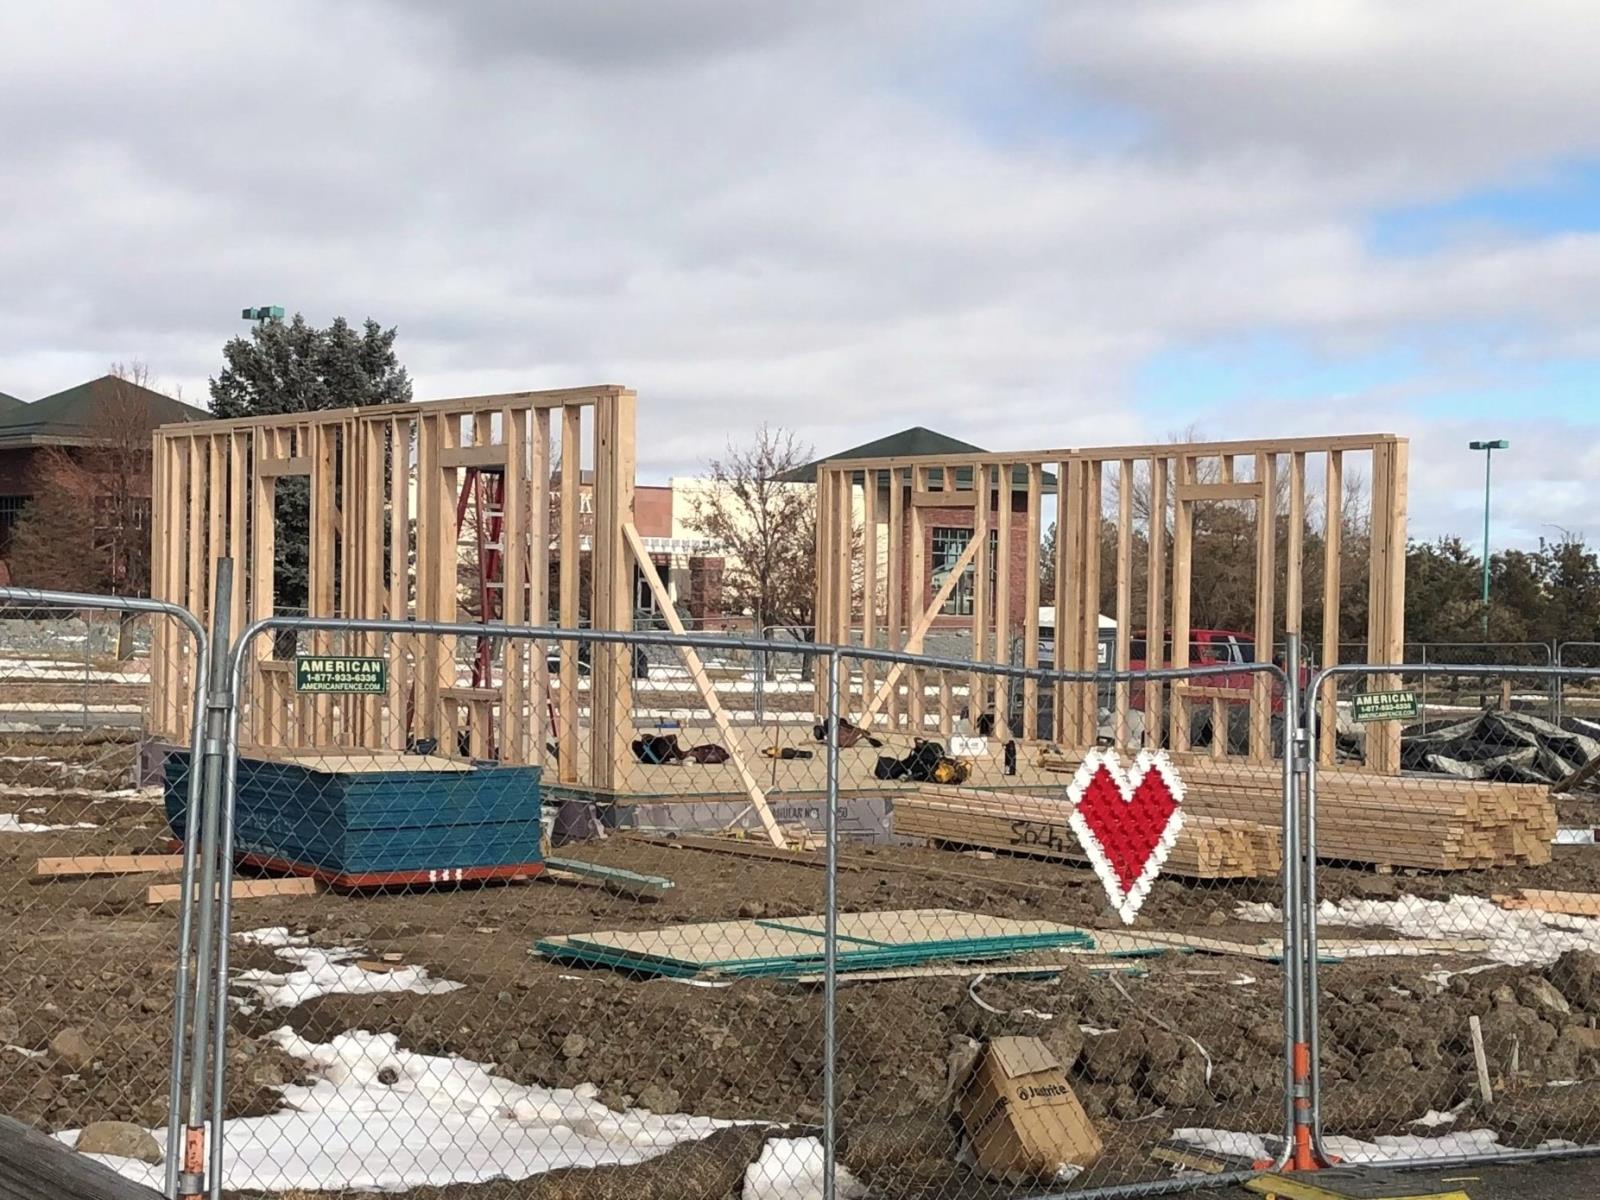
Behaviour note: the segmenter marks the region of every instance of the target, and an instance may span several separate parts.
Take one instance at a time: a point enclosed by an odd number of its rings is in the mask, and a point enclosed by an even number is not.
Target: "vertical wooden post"
[[[1340,660],[1340,627],[1343,501],[1342,451],[1332,450],[1327,454],[1324,508],[1324,560],[1322,610],[1322,651],[1319,666],[1325,667],[1338,664]],[[1337,687],[1334,679],[1323,686],[1319,702],[1319,763],[1330,767],[1335,761],[1337,726]]]
[[[972,469],[974,536],[979,539],[972,579],[971,598],[971,660],[980,664],[988,660],[988,638],[991,605],[990,576],[994,561],[990,548],[990,523],[991,469],[988,464],[974,464]],[[967,706],[969,720],[974,728],[981,714],[990,710],[989,694],[992,677],[981,671],[972,671],[968,675]],[[947,468],[947,487],[954,488],[955,468]]]
[[[1078,632],[1081,641],[1080,660],[1085,670],[1098,670],[1101,567],[1101,542],[1103,519],[1103,461],[1091,458],[1085,465],[1084,525],[1081,623]],[[1096,684],[1084,684],[1080,689],[1084,697],[1080,705],[1080,725],[1077,731],[1077,745],[1088,746],[1096,743],[1099,724],[1099,690]]]
[[[1078,659],[1078,577],[1081,566],[1082,484],[1084,467],[1080,459],[1071,458],[1058,466],[1056,537],[1055,541],[1056,569],[1055,573],[1053,662],[1057,671],[1076,671]],[[1080,691],[1079,687],[1056,683],[1054,687],[1052,740],[1068,744],[1077,728],[1076,708]]]
[[[866,469],[863,476],[862,625],[862,646],[870,649],[877,644],[879,575],[878,566],[879,547],[878,543],[879,519],[877,499],[878,472],[874,469]],[[863,700],[875,694],[875,663],[863,659],[860,664]]]
[[[577,629],[580,622],[580,572],[582,555],[579,522],[579,509],[581,485],[581,409],[573,404],[562,407],[560,494],[559,625],[566,629]],[[578,782],[578,724],[579,716],[577,643],[564,640],[560,646],[558,765],[562,782]]]
[[[412,432],[423,424],[408,417],[391,419],[388,423],[387,529],[389,538],[387,573],[386,616],[392,620],[406,620],[412,615],[410,606],[411,574],[409,565],[411,542],[410,490]],[[393,634],[388,640],[389,679],[387,701],[387,745],[394,750],[405,750],[409,731],[407,718],[411,700],[411,682],[415,674],[407,667],[415,661],[417,649],[415,639]],[[420,577],[421,557],[419,545],[418,568]]]
[[[529,606],[532,623],[547,627],[550,622],[549,596],[551,556],[551,426],[550,408],[541,406],[534,413],[533,441],[530,453],[530,474],[528,494],[531,541],[529,559],[530,587]],[[551,695],[547,648],[543,640],[532,643],[533,692],[530,725],[533,744],[531,762],[544,767],[547,759],[548,721]]]
[[[1179,454],[1177,458],[1177,489],[1176,493],[1172,581],[1171,666],[1176,669],[1188,667],[1190,663],[1193,521],[1193,501],[1187,497],[1184,488],[1195,482],[1195,458],[1188,454]],[[1172,688],[1170,745],[1174,752],[1184,752],[1190,748],[1191,711],[1185,683],[1181,681]]]
[[[527,410],[507,405],[501,411],[501,435],[505,450],[505,464],[502,481],[502,618],[509,627],[527,624],[526,481],[523,473],[527,450]],[[501,759],[509,763],[527,763],[527,642],[519,638],[507,638],[504,643],[501,713]]]
[[[1263,453],[1256,456],[1255,475],[1261,490],[1261,498],[1257,504],[1255,616],[1254,630],[1256,654],[1259,661],[1270,661],[1273,656],[1276,627],[1275,598],[1276,569],[1276,455]],[[1273,685],[1269,675],[1259,673],[1252,677],[1249,747],[1251,759],[1258,762],[1271,761],[1273,748],[1271,729]]]
[[[1150,480],[1145,621],[1145,660],[1147,668],[1165,666],[1162,649],[1168,624],[1166,608],[1166,520],[1169,466],[1166,457],[1158,454],[1149,459]],[[1142,685],[1144,698],[1145,745],[1152,748],[1160,745],[1163,725],[1165,690],[1162,684],[1146,682]]]
[[[1125,672],[1129,669],[1131,641],[1133,566],[1132,523],[1135,460],[1125,458],[1119,462],[1115,595],[1116,599],[1115,670]],[[1131,690],[1128,682],[1118,682],[1114,689],[1114,719],[1115,743],[1119,749],[1125,749],[1131,740],[1129,714],[1131,703]]]
[[[1407,447],[1404,441],[1389,440],[1373,449],[1374,475],[1371,497],[1371,530],[1369,642],[1370,661],[1382,664],[1399,663],[1403,657],[1403,646]],[[1398,721],[1368,724],[1366,761],[1368,768],[1383,773],[1397,773],[1400,766],[1400,727]],[[1386,689],[1399,687],[1398,677],[1388,675],[1374,681],[1375,686]]]
[[[904,488],[901,468],[894,467],[886,472],[889,490],[889,522],[887,538],[887,557],[888,593],[886,611],[887,628],[885,645],[894,650],[904,650],[906,633],[904,610],[907,586],[906,573],[906,527],[904,517]],[[897,683],[888,699],[888,724],[891,729],[898,730],[904,727],[905,713],[900,687]]]
[[[166,481],[171,440],[164,434],[154,432],[152,436],[151,515],[151,566],[152,596],[159,600],[173,600],[168,577],[170,566],[170,511],[167,506]],[[173,720],[171,698],[171,657],[177,650],[171,623],[167,618],[157,617],[152,620],[151,678],[151,712],[156,731],[170,738],[177,738],[179,731]]]
[[[275,512],[276,479],[260,471],[261,461],[277,454],[277,431],[263,428],[254,434],[255,470],[252,489],[250,525],[251,537],[251,619],[257,621],[274,616]],[[255,664],[249,687],[251,718],[255,743],[259,746],[275,745],[284,731],[280,728],[280,717],[273,699],[265,664],[271,654],[271,637],[257,637],[251,651]]]
[[[311,459],[310,502],[308,614],[317,617],[335,616],[335,502],[337,481],[335,471],[337,426],[320,423],[311,427],[309,453]],[[332,696],[319,694],[312,701],[311,744],[321,747],[332,745]],[[331,652],[331,634],[317,630],[310,639],[314,653],[327,654]]]
[[[998,664],[1009,664],[1011,657],[1011,557],[1013,524],[1012,499],[1015,485],[1013,465],[1002,462],[995,467],[997,503],[997,548],[994,558],[995,581],[992,661]],[[1010,714],[1011,679],[1003,674],[994,674],[989,677],[993,693],[992,710],[995,716],[995,732],[1003,741],[1011,737]]]
[[[1040,567],[1041,554],[1043,470],[1039,463],[1030,463],[1027,469],[1026,526],[1024,540],[1024,606],[1023,663],[1030,668],[1037,668],[1039,656],[1039,612],[1041,592]],[[1023,715],[1021,735],[1026,741],[1038,738],[1037,711],[1039,688],[1037,680],[1029,678],[1023,684]]]
[[[909,556],[908,607],[910,613],[921,614],[929,601],[926,530],[923,508],[915,503],[916,493],[927,489],[927,467],[913,465],[911,477],[912,504],[910,514],[911,545]],[[915,736],[922,736],[924,731],[924,704],[925,682],[921,668],[911,667],[902,673],[908,685],[907,709],[910,731]],[[908,644],[903,648],[911,652],[913,648]]]

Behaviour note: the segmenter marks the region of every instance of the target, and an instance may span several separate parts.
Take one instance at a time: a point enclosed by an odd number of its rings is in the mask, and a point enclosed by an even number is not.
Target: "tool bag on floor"
[[[915,782],[936,782],[935,775],[942,762],[960,764],[961,760],[951,759],[946,753],[942,743],[916,738],[912,751],[902,759],[896,759],[891,756],[879,756],[874,769],[874,776],[881,780],[907,780]],[[947,768],[946,774],[954,774],[954,768]]]
[[[685,753],[678,743],[676,735],[658,735],[645,736],[634,739],[631,745],[632,751],[637,761],[650,765],[664,765],[683,761]]]
[[[841,717],[838,721],[838,743],[841,748],[851,748],[865,741],[867,745],[876,748],[883,746],[883,741],[871,734],[866,730]],[[815,725],[813,731],[816,742],[826,743],[828,737],[828,723],[824,721]]]

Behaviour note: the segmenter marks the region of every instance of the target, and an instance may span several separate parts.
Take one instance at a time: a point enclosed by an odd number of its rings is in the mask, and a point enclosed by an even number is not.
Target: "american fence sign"
[[[386,660],[380,657],[300,655],[295,658],[295,686],[298,693],[384,694],[387,690]]]
[[[1408,690],[1357,693],[1354,697],[1352,705],[1352,719],[1357,722],[1365,722],[1414,719],[1418,714],[1419,708],[1416,693]]]

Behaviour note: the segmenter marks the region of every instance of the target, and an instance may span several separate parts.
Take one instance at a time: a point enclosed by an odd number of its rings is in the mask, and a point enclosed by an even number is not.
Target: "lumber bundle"
[[[928,787],[894,799],[894,833],[957,846],[973,846],[1077,862],[1088,861],[1068,823],[1068,810],[1064,801],[1046,797]],[[1163,868],[1164,874],[1199,879],[1266,878],[1280,874],[1282,864],[1278,831],[1255,822],[1189,812],[1184,827]]]
[[[1545,786],[1422,776],[1392,776],[1324,768],[1317,775],[1317,846],[1320,859],[1439,870],[1453,870],[1548,863],[1557,823],[1553,802]],[[1281,829],[1281,775],[1277,767],[1228,762],[1185,762],[1178,767],[1185,784],[1185,809],[1192,814],[1256,822]],[[1050,769],[1076,770],[1077,759],[1046,754],[1040,764]]]

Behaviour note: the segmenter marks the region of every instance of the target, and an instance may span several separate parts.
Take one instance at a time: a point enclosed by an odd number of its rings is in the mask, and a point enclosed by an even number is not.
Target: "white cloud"
[[[1188,424],[1189,414],[1139,410],[1130,374],[1153,354],[1189,343],[1275,333],[1336,356],[1396,345],[1463,322],[1494,328],[1520,364],[1600,345],[1600,237],[1484,234],[1425,257],[1377,257],[1363,234],[1375,208],[1430,202],[1488,182],[1516,181],[1599,149],[1585,53],[1600,12],[1580,4],[1496,5],[1087,0],[1068,6],[966,3],[857,5],[838,0],[778,6],[707,0],[669,6],[541,3],[167,4],[158,8],[73,1],[0,10],[0,130],[9,169],[0,197],[0,278],[18,282],[0,294],[0,390],[37,395],[136,357],[197,400],[243,305],[263,303],[396,323],[421,396],[616,379],[640,390],[642,471],[650,478],[692,468],[761,419],[786,423],[827,451],[915,422],[999,448],[1147,440]],[[1413,496],[1414,527],[1446,527],[1471,476],[1417,392],[1333,397],[1315,413],[1323,428],[1381,427],[1417,435],[1413,474],[1441,482]],[[1581,524],[1581,437],[1555,426],[1523,524],[1544,505]],[[1305,424],[1307,405],[1242,404],[1203,417],[1232,435],[1285,433]],[[1516,422],[1507,488],[1540,434],[1534,404]],[[1084,106],[1129,115],[1134,133],[1102,137]]]

